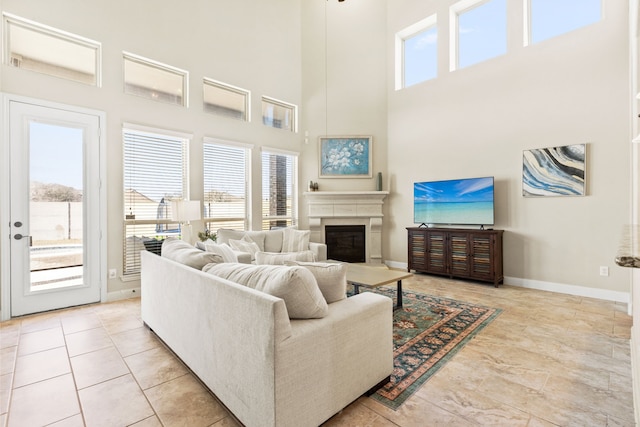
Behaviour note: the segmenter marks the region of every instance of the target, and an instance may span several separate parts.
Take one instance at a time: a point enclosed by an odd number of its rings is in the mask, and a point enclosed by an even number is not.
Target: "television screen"
[[[420,224],[475,225],[494,225],[494,177],[488,177],[475,178],[414,183],[414,222]]]

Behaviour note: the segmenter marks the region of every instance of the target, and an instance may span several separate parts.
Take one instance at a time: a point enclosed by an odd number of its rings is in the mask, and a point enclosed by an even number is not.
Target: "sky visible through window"
[[[79,190],[83,190],[83,130],[79,128],[73,128],[36,122],[31,122],[29,128],[30,160],[30,181],[48,184],[59,184]]]
[[[437,27],[434,26],[404,40],[404,61],[405,67],[404,86],[407,87],[423,81],[435,78],[437,75]]]
[[[506,0],[493,0],[461,13],[458,18],[458,68],[463,68],[506,53],[507,49],[507,23]]]
[[[597,22],[601,19],[601,0],[531,0],[531,14],[530,18],[531,28],[531,42],[536,43]]]

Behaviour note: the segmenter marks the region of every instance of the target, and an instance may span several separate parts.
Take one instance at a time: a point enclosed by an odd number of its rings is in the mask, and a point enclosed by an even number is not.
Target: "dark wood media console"
[[[478,230],[464,229],[408,227],[408,271],[414,270],[419,272],[449,276],[451,278],[462,278],[494,283],[496,287],[504,281],[503,268],[503,257],[502,242],[503,230]]]

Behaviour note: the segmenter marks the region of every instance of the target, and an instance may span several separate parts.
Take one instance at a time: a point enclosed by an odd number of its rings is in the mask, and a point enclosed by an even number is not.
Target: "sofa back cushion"
[[[286,261],[284,265],[294,265],[301,266],[309,270],[315,276],[319,288],[327,303],[332,303],[346,298],[347,281],[346,277],[348,265],[343,263],[301,262],[303,261]]]
[[[258,245],[261,251],[265,251],[265,243],[266,231],[247,231],[228,229],[220,228],[217,232],[217,243],[222,244],[222,243],[230,245],[230,240],[240,240],[246,236]]]
[[[302,261],[311,262],[315,261],[313,252],[309,250],[304,251],[287,253],[259,252],[257,252],[255,258],[255,264],[260,265],[284,265],[288,261]]]
[[[202,271],[269,294],[284,300],[289,317],[293,319],[322,318],[328,314],[328,306],[322,294],[312,273],[303,267],[290,266],[237,264],[224,263],[207,265]]]
[[[309,250],[310,232],[309,230],[299,230],[292,228],[286,228],[282,230],[283,236],[282,248],[281,252],[296,252]]]
[[[220,263],[224,261],[221,256],[211,252],[202,251],[186,242],[172,237],[168,237],[163,242],[162,247],[161,256],[197,269],[200,270],[206,265],[212,263]]]

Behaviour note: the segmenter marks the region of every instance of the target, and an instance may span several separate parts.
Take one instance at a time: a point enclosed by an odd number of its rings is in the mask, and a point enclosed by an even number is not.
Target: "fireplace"
[[[364,225],[327,225],[325,228],[325,242],[327,246],[327,257],[330,259],[354,263],[362,263],[366,261],[366,247],[365,242],[366,230]]]
[[[330,246],[335,246],[326,241],[327,237],[325,229],[335,226],[351,226],[364,227],[363,243],[365,255],[364,262],[370,264],[382,264],[382,239],[383,201],[390,192],[384,191],[313,191],[304,193],[308,201],[308,216],[311,241],[326,243],[328,251]],[[328,252],[328,256],[331,257],[334,253]],[[342,238],[339,243],[344,244]],[[347,240],[351,240],[350,236]]]

